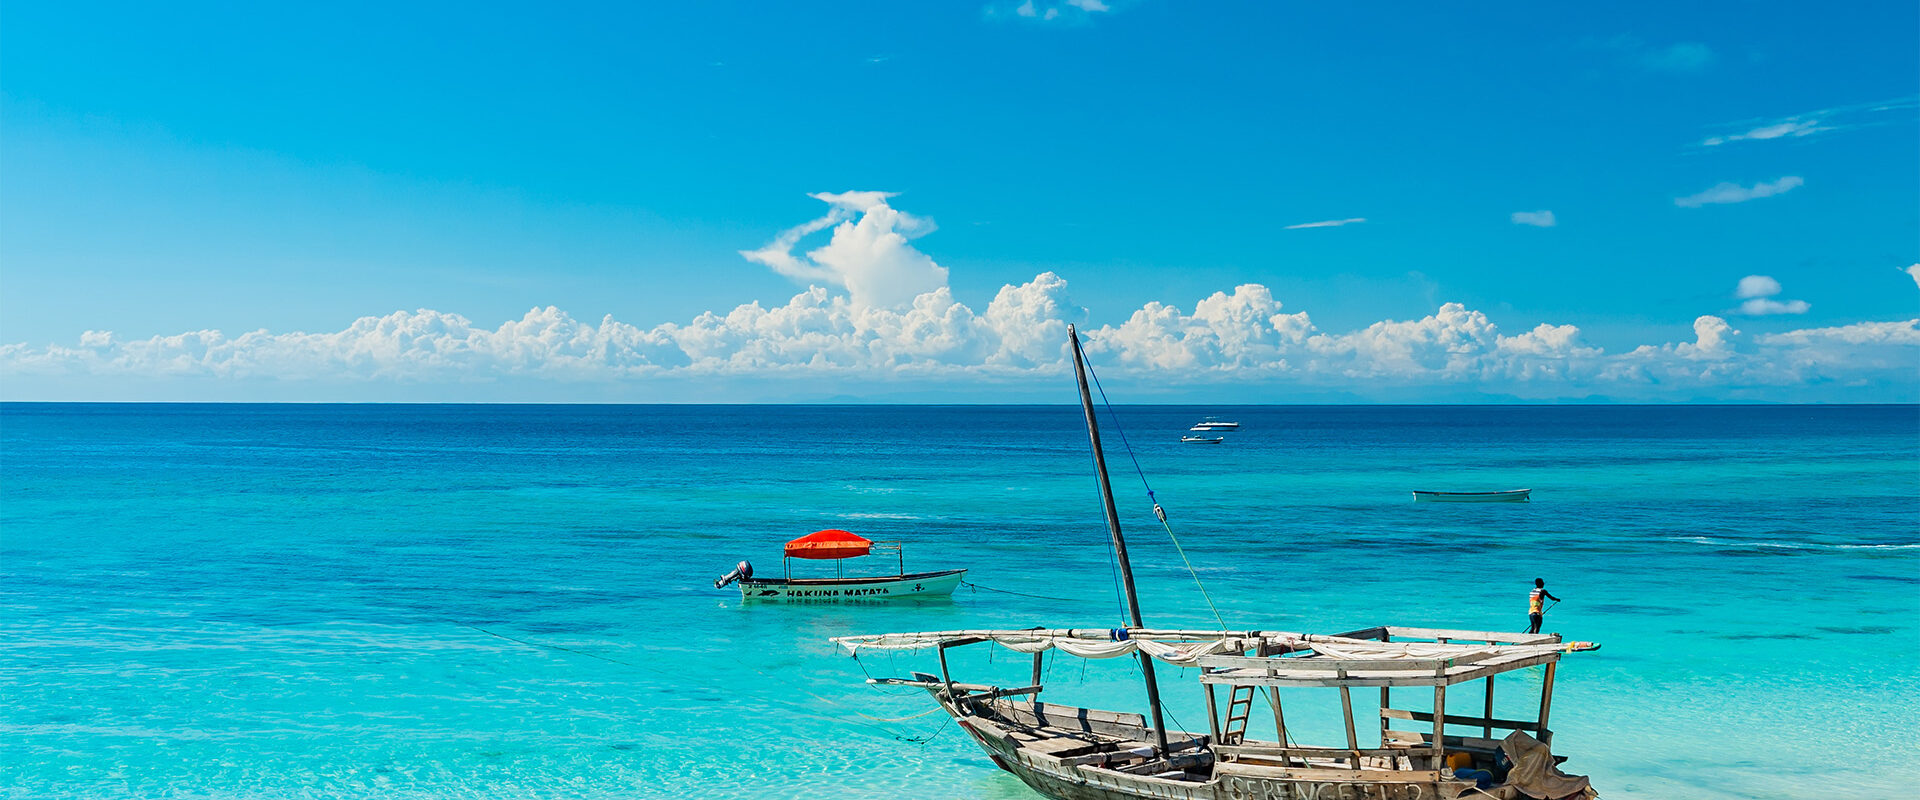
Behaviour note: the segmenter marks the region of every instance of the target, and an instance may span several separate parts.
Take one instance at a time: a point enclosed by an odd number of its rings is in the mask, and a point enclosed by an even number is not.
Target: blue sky
[[[1920,335],[1893,324],[1919,318],[1920,202],[1920,51],[1913,3],[1545,6],[1530,4],[1358,7],[1341,4],[1038,3],[921,3],[612,5],[607,7],[35,5],[9,7],[0,40],[0,393],[14,399],[878,399],[1042,391],[1058,361],[1024,352],[1068,320],[1104,332],[1116,370],[1149,387],[1189,379],[1193,398],[1811,400],[1916,399]],[[1047,295],[1060,313],[977,324],[932,306],[933,328],[874,317],[862,301],[815,319],[752,323],[694,349],[680,329],[748,303],[779,309],[813,284],[840,298],[836,268],[807,262],[799,279],[741,255],[812,219],[856,226],[877,207],[897,216],[908,262],[936,264],[945,302],[982,318],[1005,286]],[[550,306],[567,319],[509,347],[497,331]],[[525,349],[556,337],[598,342],[563,368]],[[341,343],[357,320],[400,312],[397,337]],[[1309,313],[1311,332],[1287,331],[1246,284],[1261,286],[1285,314]],[[1218,291],[1240,299],[1241,316],[1205,317],[1194,304]],[[1577,328],[1577,338],[1500,345],[1543,324]],[[877,203],[831,205],[810,193],[895,192]],[[343,335],[319,341],[231,341],[256,331]],[[1730,327],[1722,359],[1701,336],[1703,315]],[[1124,327],[1155,302],[1185,315]],[[838,236],[826,227],[799,240],[796,258]],[[1446,302],[1483,316],[1498,332],[1442,311]],[[742,343],[780,325],[777,342]],[[211,329],[191,347],[169,338]]]

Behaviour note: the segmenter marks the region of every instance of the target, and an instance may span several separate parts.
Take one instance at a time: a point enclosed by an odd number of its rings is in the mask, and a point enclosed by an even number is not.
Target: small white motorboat
[[[783,554],[786,576],[779,578],[755,578],[749,562],[741,561],[732,572],[715,581],[715,589],[737,582],[744,600],[795,601],[821,602],[879,600],[907,597],[949,596],[964,579],[965,568],[906,574],[900,545],[896,543],[876,543],[845,530],[827,529],[787,542]],[[899,573],[868,576],[845,576],[840,574],[840,560],[870,555],[875,549],[893,551],[899,559]],[[825,578],[792,578],[790,559],[836,560],[836,576]]]
[[[1219,444],[1224,441],[1224,436],[1207,436],[1183,435],[1180,440],[1184,443],[1191,443]]]
[[[1415,502],[1448,502],[1471,503],[1506,502],[1529,502],[1531,489],[1482,492],[1467,492],[1413,491]]]

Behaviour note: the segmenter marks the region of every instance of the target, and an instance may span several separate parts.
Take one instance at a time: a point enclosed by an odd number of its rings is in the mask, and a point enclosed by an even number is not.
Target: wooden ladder
[[[1244,741],[1249,718],[1251,714],[1256,687],[1249,685],[1232,685],[1226,712],[1226,718],[1221,731],[1220,744],[1234,745]]]

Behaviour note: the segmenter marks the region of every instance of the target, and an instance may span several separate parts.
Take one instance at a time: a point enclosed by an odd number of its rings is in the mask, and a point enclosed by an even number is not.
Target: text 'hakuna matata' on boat
[[[1588,642],[1563,643],[1558,635],[1380,626],[1330,636],[1265,630],[1166,630],[1144,627],[1113,498],[1079,340],[1068,328],[1097,475],[1128,612],[1127,626],[1114,628],[965,630],[844,636],[832,640],[858,658],[865,651],[936,650],[940,673],[869,679],[874,684],[922,687],[998,765],[1044,796],[1066,800],[1177,798],[1184,800],[1449,800],[1453,798],[1583,798],[1597,796],[1585,778],[1560,772],[1549,721],[1558,662],[1567,654],[1598,649]],[[1048,649],[1083,658],[1133,657],[1140,663],[1146,714],[1042,703],[1043,657]],[[948,669],[948,649],[983,644],[1032,655],[1032,674],[1026,685],[1005,687],[957,681]],[[1186,731],[1167,728],[1152,661],[1196,669],[1208,714],[1208,730]],[[1344,712],[1344,742],[1299,744],[1304,727],[1287,723],[1306,689],[1320,690]],[[1538,712],[1527,719],[1497,718],[1493,703],[1496,676],[1537,668],[1540,678],[1514,681],[1531,695],[1537,685]],[[1356,719],[1355,690],[1378,690],[1378,717],[1363,728]],[[1256,740],[1250,721],[1271,713],[1273,739]],[[1460,713],[1461,688],[1476,685],[1477,708]]]
[[[905,572],[902,546],[896,542],[875,542],[845,530],[827,529],[792,540],[784,545],[782,561],[784,576],[779,578],[755,578],[750,562],[740,561],[736,568],[715,581],[716,590],[737,581],[743,598],[748,600],[825,602],[879,600],[902,598],[948,596],[963,581],[966,569],[956,569],[911,573]],[[893,552],[897,557],[898,573],[860,576],[843,575],[844,560],[872,555],[875,551]],[[792,559],[835,561],[834,577],[796,578],[792,576]]]

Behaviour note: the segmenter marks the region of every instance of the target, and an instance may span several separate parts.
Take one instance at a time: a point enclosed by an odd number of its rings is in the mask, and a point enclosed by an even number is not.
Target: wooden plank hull
[[[966,570],[958,569],[905,575],[834,579],[748,579],[738,582],[744,600],[783,602],[820,602],[877,601],[901,598],[920,598],[949,596],[963,580]]]
[[[1415,502],[1491,503],[1496,502],[1529,502],[1531,489],[1518,490],[1490,492],[1451,492],[1413,491]]]
[[[1336,767],[1278,767],[1236,763],[1216,764],[1203,739],[1170,730],[1170,739],[1200,745],[1174,748],[1189,766],[1168,777],[1127,773],[1122,758],[1132,746],[1153,739],[1150,729],[1105,720],[1109,712],[1051,706],[1046,715],[1069,726],[1034,725],[1031,713],[1016,713],[1019,701],[993,700],[989,705],[963,700],[972,715],[957,716],[958,723],[997,764],[1039,794],[1057,800],[1134,800],[1141,797],[1168,800],[1454,800],[1473,784],[1440,778],[1437,773],[1384,770],[1357,771]],[[1070,744],[1106,739],[1105,745],[1064,749],[1050,746],[1049,733],[1058,734]],[[946,700],[941,686],[928,687],[949,713],[956,713],[956,706]],[[1104,749],[1114,753],[1116,760],[1090,763]]]

